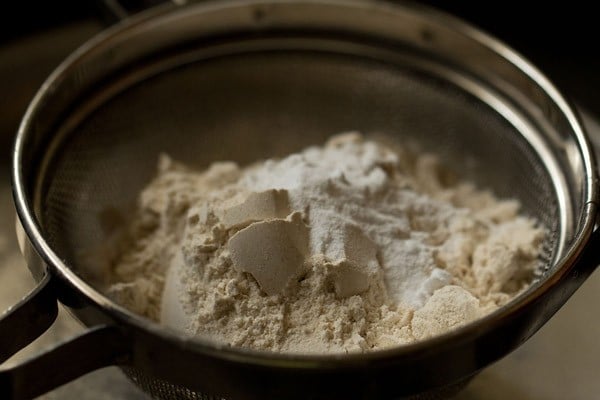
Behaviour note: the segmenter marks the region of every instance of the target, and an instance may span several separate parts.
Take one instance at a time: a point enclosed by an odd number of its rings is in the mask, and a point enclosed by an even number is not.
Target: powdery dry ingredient
[[[453,181],[434,155],[412,155],[407,150],[390,148],[353,132],[335,136],[322,147],[311,147],[280,160],[268,160],[243,168],[231,162],[213,163],[205,172],[192,171],[163,155],[157,176],[140,195],[138,212],[130,228],[130,243],[114,262],[109,295],[126,307],[171,327],[225,344],[284,352],[317,353],[365,351],[410,343],[449,331],[497,309],[528,286],[536,272],[544,231],[534,220],[519,215],[519,202],[512,200],[500,200],[468,183]]]

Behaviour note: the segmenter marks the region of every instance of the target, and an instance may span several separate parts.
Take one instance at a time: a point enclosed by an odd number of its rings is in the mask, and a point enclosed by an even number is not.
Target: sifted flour
[[[125,248],[112,267],[111,296],[130,309],[179,330],[230,345],[289,352],[314,353],[364,351],[409,343],[445,332],[489,313],[515,296],[529,284],[537,268],[543,231],[534,220],[518,215],[519,202],[499,199],[466,183],[448,183],[447,174],[433,155],[412,155],[401,149],[395,151],[355,133],[336,135],[324,147],[311,147],[280,160],[268,160],[243,168],[229,162],[214,163],[204,172],[194,172],[164,156],[160,159],[158,177],[141,193],[138,213],[130,229],[131,246]]]

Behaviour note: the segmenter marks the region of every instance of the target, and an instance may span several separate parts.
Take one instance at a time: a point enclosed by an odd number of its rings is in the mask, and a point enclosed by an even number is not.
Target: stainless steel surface
[[[559,169],[556,165],[552,165],[551,163],[556,161],[553,156],[560,157],[553,153],[554,151],[551,147],[545,148],[543,144],[542,147],[538,146],[536,148],[539,152],[532,157],[540,157],[544,160],[546,165],[553,173],[550,174],[554,187],[558,187],[560,193],[567,193],[564,198],[559,196],[558,204],[565,208],[561,208],[561,212],[564,212],[560,227],[563,228],[562,235],[568,235],[570,230],[575,228],[572,225],[575,223],[569,219],[572,217],[567,209],[572,207],[571,201],[576,203],[581,201],[586,198],[586,192],[585,185],[590,183],[590,181],[583,181],[584,187],[581,191],[575,190],[572,194],[567,191],[562,192],[567,186],[571,188],[571,185],[567,185],[567,181],[570,179],[574,179],[567,176],[560,176],[561,172],[556,170]],[[502,104],[502,100],[498,105],[498,98],[494,98],[486,97],[490,94],[487,89],[483,88],[472,82],[468,82],[465,84],[460,85],[468,90],[469,86],[477,88],[475,90],[471,90],[471,92],[496,106],[502,106],[501,109],[504,110],[505,117],[507,117],[514,123],[518,125],[523,129],[523,124],[533,123],[535,126],[535,122],[527,121],[526,119],[522,119],[519,114],[522,110],[516,110],[509,107],[513,105]],[[586,167],[587,169],[585,157],[583,159],[579,159],[577,146],[573,147],[572,143],[566,139],[568,138],[558,136],[553,139],[560,141],[565,140],[563,146],[571,151],[568,155],[567,159],[557,162],[560,163],[564,163],[568,164],[575,160],[575,163],[570,165],[575,169],[580,168],[582,166],[577,164],[582,162],[584,170],[581,172],[585,172]],[[547,203],[547,199],[543,199],[539,203],[539,196],[537,202],[535,197],[529,199],[524,195],[520,196],[530,212],[544,212],[543,207],[551,207],[548,205],[553,203]],[[500,175],[491,185],[500,191],[508,191],[511,195],[511,191],[518,190],[505,184],[508,182],[501,183],[503,178]],[[537,135],[536,129],[529,126],[527,126],[524,131],[522,129],[520,133],[526,136],[528,136],[527,139],[534,142],[541,140]],[[523,155],[523,162],[531,166],[535,166],[535,161],[531,161],[534,159],[529,159],[530,156]],[[523,154],[527,153],[523,149],[522,145],[514,145],[513,143],[514,148],[517,153],[523,151]],[[72,168],[63,168],[62,172],[68,175],[63,175],[68,178],[70,172],[75,170]],[[475,70],[470,72],[480,73],[484,77],[488,70],[487,68],[484,70]],[[529,181],[525,180],[521,183],[524,191],[524,187],[530,187],[532,182],[527,182]],[[545,215],[545,219],[549,221],[554,220],[552,214],[547,214],[549,215]],[[532,104],[521,104],[519,105],[525,109]],[[486,123],[493,123],[493,119],[485,119]],[[543,174],[535,177],[534,181],[545,178],[540,178]],[[63,218],[64,210],[59,212],[60,218]],[[541,89],[535,87],[529,87],[534,91]],[[558,132],[553,132],[553,134],[561,135],[559,134],[563,133],[559,130]],[[471,172],[475,178],[477,178],[477,174],[471,170]],[[427,89],[421,88],[418,92],[427,91]],[[82,191],[77,190],[76,193],[85,193],[86,190]],[[72,260],[74,258],[68,258],[74,256],[70,255],[65,258]],[[469,52],[469,54],[478,54],[473,48],[474,53]],[[398,82],[403,83],[407,82],[400,79]],[[63,246],[63,249],[67,249],[71,246]],[[66,220],[68,223],[70,220],[68,216],[67,215]],[[109,204],[114,204],[114,201],[108,201]],[[103,118],[99,118],[95,122],[105,119]],[[540,128],[544,129],[548,128],[547,126],[543,126]],[[80,149],[84,149],[87,147],[85,145],[83,147],[79,147]],[[590,188],[587,188],[588,192],[587,193],[589,196]],[[552,104],[544,104],[547,106],[552,106]],[[480,110],[482,115],[486,112]],[[78,144],[75,144],[75,149],[77,149]],[[510,78],[510,70],[507,76]],[[460,104],[460,100],[454,99],[454,101],[458,101]],[[559,176],[553,175],[558,172]],[[505,146],[512,146],[509,144],[505,144]],[[138,119],[133,122],[140,122]],[[542,206],[542,209],[540,210],[539,206]],[[62,227],[59,227],[59,233]],[[493,88],[499,90],[501,88]],[[500,164],[503,160],[499,160]],[[61,223],[65,221],[61,219]],[[109,120],[114,121],[114,118]],[[337,50],[340,48],[336,46]],[[143,96],[139,98],[146,98]],[[487,67],[491,67],[489,64]],[[559,103],[559,109],[561,106]],[[136,115],[134,113],[130,115]],[[458,126],[464,126],[463,124]],[[52,183],[51,185],[51,191],[52,189]],[[42,203],[42,209],[44,206]],[[94,72],[92,70],[92,75]],[[564,179],[566,181],[561,181]],[[511,185],[513,182],[511,180]],[[538,207],[536,210],[536,205]],[[127,96],[124,97],[127,99]],[[481,176],[478,178],[481,179]],[[52,214],[52,211],[49,213]],[[456,43],[452,43],[453,45]],[[352,76],[351,74],[348,76]],[[143,94],[143,90],[141,93]],[[548,162],[550,161],[550,165]],[[63,253],[63,255],[67,253]]]

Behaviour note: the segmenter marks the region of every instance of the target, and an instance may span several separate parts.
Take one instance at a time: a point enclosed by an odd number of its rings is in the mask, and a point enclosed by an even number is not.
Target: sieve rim
[[[356,0],[310,0],[302,2],[311,5],[323,5],[358,8],[367,11],[397,12],[403,9],[416,10],[438,24],[447,26],[477,42],[511,63],[542,88],[567,119],[584,162],[585,180],[585,205],[580,217],[582,222],[563,258],[556,262],[555,271],[544,278],[540,285],[492,313],[460,328],[432,338],[414,343],[360,354],[306,354],[280,353],[228,346],[196,338],[192,338],[133,313],[114,302],[75,273],[53,250],[42,234],[41,224],[36,217],[26,189],[27,178],[23,170],[23,154],[26,150],[26,137],[33,132],[37,110],[52,97],[54,86],[59,85],[64,76],[70,74],[74,66],[99,46],[109,43],[111,39],[145,24],[175,17],[172,5],[157,8],[107,30],[87,42],[61,64],[45,82],[30,104],[19,127],[13,150],[12,176],[13,194],[18,217],[25,232],[35,250],[52,271],[70,284],[96,306],[110,315],[120,324],[137,328],[200,353],[251,364],[286,366],[288,362],[294,362],[294,367],[303,366],[310,368],[317,363],[321,367],[343,367],[396,357],[407,357],[430,351],[447,342],[456,344],[470,340],[494,328],[540,297],[568,276],[586,245],[594,228],[597,203],[597,176],[594,156],[591,146],[578,117],[569,103],[552,83],[533,65],[519,54],[491,36],[450,15],[419,4],[389,4],[380,2],[368,3]],[[196,4],[174,12],[185,12],[192,6],[199,12],[209,12],[213,8],[266,7],[272,4],[297,4],[294,0],[273,1],[261,0],[230,0],[223,2],[211,2]]]

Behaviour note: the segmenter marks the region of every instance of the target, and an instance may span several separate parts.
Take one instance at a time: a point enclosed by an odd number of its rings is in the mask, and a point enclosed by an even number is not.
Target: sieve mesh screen
[[[159,154],[163,152],[193,167],[202,168],[216,160],[234,160],[241,164],[294,152],[313,144],[321,144],[331,135],[342,131],[355,130],[375,134],[381,133],[400,143],[414,144],[427,151],[435,153],[460,176],[492,191],[498,196],[519,199],[525,213],[538,219],[548,229],[541,262],[547,270],[555,259],[560,240],[560,209],[555,182],[537,149],[512,124],[475,96],[441,78],[409,66],[402,67],[346,55],[305,51],[266,51],[219,57],[187,64],[149,78],[120,92],[96,108],[52,147],[42,185],[39,214],[47,240],[62,259],[86,280],[101,286],[105,253],[99,252],[114,230],[125,224],[140,191],[154,175]],[[212,397],[148,376],[134,368],[125,368],[126,374],[147,393],[158,399],[182,398],[208,400]],[[444,398],[460,389],[466,381],[415,398]]]
[[[47,237],[61,257],[85,278],[94,280],[101,276],[102,252],[89,252],[101,247],[114,228],[124,222],[134,206],[138,193],[154,175],[158,156],[162,151],[189,165],[200,168],[218,160],[233,160],[242,164],[291,153],[311,144],[321,144],[332,134],[349,130],[384,134],[400,143],[416,143],[420,148],[437,154],[462,177],[492,190],[497,196],[519,199],[525,213],[538,219],[549,231],[544,246],[543,263],[549,266],[556,250],[559,231],[559,208],[552,179],[536,151],[514,127],[485,104],[455,86],[419,72],[349,57],[307,52],[267,52],[226,57],[195,63],[158,75],[124,91],[99,107],[68,135],[54,153],[45,182],[46,191],[41,205],[43,224]]]

